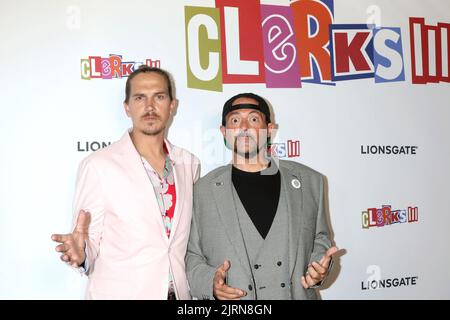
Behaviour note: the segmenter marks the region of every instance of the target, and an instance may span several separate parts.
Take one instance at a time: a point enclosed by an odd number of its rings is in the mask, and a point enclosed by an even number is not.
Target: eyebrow
[[[145,94],[143,93],[138,93],[140,92],[133,94],[132,97],[145,96]],[[153,94],[155,95],[164,94],[168,94],[168,92],[166,91],[160,91]]]
[[[263,114],[259,111],[255,110],[252,111],[248,113],[250,114],[247,115],[256,114],[261,117],[262,117]],[[230,112],[228,116],[231,117],[232,115],[239,114],[239,111],[237,110],[233,110],[235,111]]]
[[[252,114],[257,114],[257,115],[262,117],[263,113],[262,115],[262,112],[255,110],[251,112],[250,111],[249,115]]]

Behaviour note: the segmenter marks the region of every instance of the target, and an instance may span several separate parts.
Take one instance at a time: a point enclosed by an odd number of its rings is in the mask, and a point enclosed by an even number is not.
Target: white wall
[[[130,125],[122,108],[126,78],[107,80],[82,80],[80,76],[80,60],[91,55],[106,57],[110,54],[120,54],[128,61],[141,61],[147,58],[162,60],[160,65],[173,73],[180,105],[169,134],[171,141],[196,153],[202,160],[204,174],[229,160],[218,130],[222,105],[232,94],[251,90],[267,98],[274,108],[279,129],[276,141],[301,140],[301,156],[292,159],[308,165],[325,174],[328,180],[330,217],[336,244],[348,251],[340,259],[336,281],[321,293],[324,299],[449,299],[450,257],[447,249],[450,242],[449,188],[450,136],[449,83],[420,85],[412,84],[411,71],[409,17],[424,17],[427,24],[450,23],[450,3],[445,0],[420,1],[416,0],[336,0],[334,22],[343,24],[366,23],[372,15],[366,9],[375,4],[382,26],[401,27],[406,80],[402,82],[375,84],[373,78],[340,82],[334,87],[303,83],[302,89],[267,89],[264,84],[224,84],[223,93],[187,88],[184,6],[191,5],[214,6],[214,2],[173,0],[169,2],[134,0],[126,2],[73,0],[49,1],[8,1],[0,0],[0,79],[2,114],[0,124],[0,299],[82,299],[86,280],[61,262],[50,238],[51,233],[69,231],[72,220],[71,205],[77,165],[88,153],[77,151],[77,142],[116,141]],[[391,204],[394,209],[405,209],[409,206],[418,206],[419,222],[363,229],[361,225],[362,210]],[[419,147],[416,155],[361,155],[360,145],[413,145]],[[362,291],[360,283],[378,276],[382,279],[418,276],[417,285]],[[263,1],[263,3],[288,5],[288,1]]]

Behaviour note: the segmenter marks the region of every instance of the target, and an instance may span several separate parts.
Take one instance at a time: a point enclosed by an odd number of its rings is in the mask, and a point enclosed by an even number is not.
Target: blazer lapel
[[[120,151],[126,164],[124,166],[135,186],[137,192],[144,194],[145,201],[143,210],[146,216],[150,216],[154,219],[156,219],[156,223],[159,225],[159,229],[164,238],[168,241],[163,221],[152,184],[142,163],[141,157],[134,145],[128,132],[126,132],[119,142],[120,144]]]
[[[175,206],[174,217],[172,223],[172,228],[170,234],[169,243],[171,243],[176,231],[178,225],[182,215],[184,211],[183,209],[185,192],[185,183],[189,183],[183,178],[186,177],[185,171],[187,166],[184,166],[182,161],[179,161],[179,157],[174,151],[171,144],[166,140],[165,143],[169,153],[169,157],[171,160],[173,165],[173,169],[174,179],[176,191],[176,201]]]
[[[240,228],[240,224],[238,219],[232,192],[233,187],[231,177],[232,173],[231,172],[232,166],[228,165],[225,172],[212,181],[212,193],[218,210],[218,214],[222,222],[222,225],[229,239],[233,246],[242,266],[249,276],[251,276],[250,264],[242,233]]]
[[[284,163],[280,162],[280,170],[281,180],[286,191],[287,208],[288,212],[289,226],[289,274],[291,277],[296,263],[302,220],[302,202],[303,194],[301,186],[302,179],[298,173],[292,171],[290,167],[284,165]]]

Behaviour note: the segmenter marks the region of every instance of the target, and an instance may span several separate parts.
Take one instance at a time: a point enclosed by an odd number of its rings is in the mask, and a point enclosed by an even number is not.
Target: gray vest
[[[247,213],[234,187],[233,188],[233,196],[238,219],[245,244],[253,278],[253,282],[252,289],[256,299],[261,300],[268,300],[272,299],[283,300],[291,300],[290,279],[289,274],[288,221],[287,204],[285,196],[284,184],[281,182],[280,197],[278,207],[271,227],[265,239],[263,239],[254,225]]]

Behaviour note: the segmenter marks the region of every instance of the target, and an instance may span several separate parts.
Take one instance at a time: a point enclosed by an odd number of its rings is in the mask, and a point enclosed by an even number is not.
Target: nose
[[[249,127],[249,124],[247,119],[242,119],[242,120],[240,124],[240,129],[243,131],[247,131]]]
[[[145,108],[147,111],[151,111],[154,110],[154,103],[153,99],[146,99],[145,104]]]

